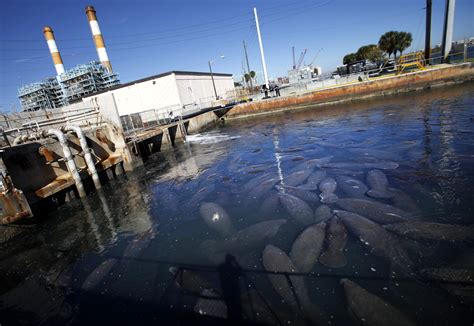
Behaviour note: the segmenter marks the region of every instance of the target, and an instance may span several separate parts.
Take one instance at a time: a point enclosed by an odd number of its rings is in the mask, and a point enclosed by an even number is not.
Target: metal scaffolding
[[[63,99],[61,87],[56,78],[49,78],[42,81],[23,86],[18,91],[18,95],[23,111],[34,111],[42,109],[53,109],[63,105]]]
[[[65,102],[68,103],[74,100],[79,99],[85,96],[120,84],[117,74],[108,71],[101,63],[95,61],[85,65],[80,65],[73,68],[60,75],[60,80],[63,87]]]
[[[87,95],[118,85],[120,82],[117,74],[110,72],[99,62],[94,61],[87,64],[79,65],[71,69],[67,70],[57,78],[48,78],[42,81],[34,83],[21,87],[18,91],[18,95],[23,111],[34,111],[44,109],[52,109],[66,105],[73,101],[81,98]]]

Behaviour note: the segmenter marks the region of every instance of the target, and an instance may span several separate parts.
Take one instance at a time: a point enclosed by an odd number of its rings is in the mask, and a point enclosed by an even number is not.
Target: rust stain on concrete
[[[471,63],[453,66],[427,70],[395,76],[341,86],[288,97],[278,98],[256,102],[251,102],[240,104],[226,114],[227,118],[239,117],[285,110],[295,109],[301,106],[315,104],[321,104],[340,101],[347,101],[360,99],[371,97],[388,95],[416,90],[422,88],[445,84],[474,80],[474,67]]]

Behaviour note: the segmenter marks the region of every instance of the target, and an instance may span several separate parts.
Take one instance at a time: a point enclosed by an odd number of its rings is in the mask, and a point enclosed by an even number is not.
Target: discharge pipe
[[[81,179],[75,164],[72,154],[68,145],[67,140],[64,134],[60,130],[56,129],[49,129],[47,133],[49,137],[50,136],[55,136],[61,144],[63,151],[64,157],[66,161],[68,169],[71,174],[73,178],[80,197],[85,197],[86,193]]]
[[[79,126],[71,125],[66,125],[64,128],[65,131],[71,131],[75,133],[79,139],[81,147],[83,151],[85,160],[88,168],[92,176],[93,181],[96,189],[100,189],[101,185],[99,177],[92,157],[90,148],[89,147],[85,136],[82,130]]]

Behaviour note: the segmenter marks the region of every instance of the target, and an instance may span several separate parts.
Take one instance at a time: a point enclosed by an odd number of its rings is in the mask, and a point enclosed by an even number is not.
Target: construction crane
[[[323,49],[324,48],[320,48],[317,52],[313,59],[309,65],[310,66],[314,63],[319,54]]]
[[[295,48],[296,47],[292,46],[292,50],[293,64],[293,70],[296,69],[295,54]]]
[[[306,48],[301,54],[299,59],[298,62],[297,67],[296,65],[296,70],[300,70],[298,69],[300,68],[306,54],[307,50]]]

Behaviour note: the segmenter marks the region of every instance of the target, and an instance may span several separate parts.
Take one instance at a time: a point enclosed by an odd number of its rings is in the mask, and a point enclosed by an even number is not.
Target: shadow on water
[[[227,307],[227,313],[230,320],[238,322],[242,320],[242,307],[240,301],[240,293],[239,278],[242,272],[240,267],[235,257],[227,253],[225,260],[226,261],[217,267],[219,275],[222,290],[224,301]]]

